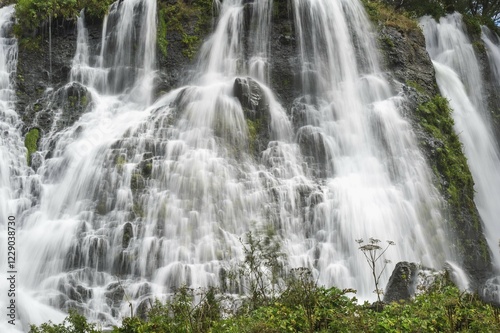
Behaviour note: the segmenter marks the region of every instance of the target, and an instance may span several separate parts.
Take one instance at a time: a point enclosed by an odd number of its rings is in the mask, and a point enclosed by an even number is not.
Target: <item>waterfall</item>
[[[12,274],[7,274],[7,234],[7,222],[9,216],[14,216],[16,220],[16,265],[13,270],[20,272],[21,262],[23,258],[23,249],[22,236],[24,232],[22,221],[36,203],[40,187],[37,176],[27,166],[26,151],[20,131],[22,123],[14,109],[15,99],[15,93],[13,83],[15,76],[17,61],[17,40],[11,36],[12,32],[14,6],[0,8],[0,146],[0,225],[1,233],[0,237],[2,246],[0,250],[2,270],[0,274],[0,278],[4,281]],[[48,318],[61,319],[65,317],[62,313],[46,304],[31,298],[24,285],[20,282],[21,274],[17,274],[15,296],[7,298],[9,286],[6,282],[1,283],[1,292],[3,296],[0,301],[0,306],[5,310],[9,304],[10,299],[16,300],[16,312],[21,320],[16,319],[14,327],[4,319],[0,324],[0,331],[5,332],[20,332],[29,330],[29,323],[41,323]]]
[[[500,237],[500,229],[497,222],[500,215],[500,174],[497,169],[500,162],[499,153],[490,124],[490,115],[487,113],[482,89],[483,85],[478,62],[471,43],[465,33],[463,24],[460,15],[456,13],[440,19],[439,23],[429,17],[422,18],[420,22],[424,32],[428,51],[432,59],[436,72],[437,83],[443,95],[448,98],[453,111],[452,115],[455,123],[454,128],[464,146],[464,151],[468,161],[475,184],[475,201],[484,224],[485,235],[493,255],[493,263],[497,271],[500,267],[500,254],[498,250],[498,241]]]
[[[360,1],[292,0],[297,38],[301,89],[290,110],[285,110],[269,86],[271,1],[217,0],[218,16],[214,31],[201,47],[194,75],[187,85],[170,91],[153,102],[153,83],[155,78],[156,0],[122,0],[111,5],[103,27],[100,49],[90,47],[83,12],[77,22],[78,34],[69,83],[57,91],[47,92],[48,110],[55,110],[52,126],[39,143],[40,165],[31,177],[38,188],[38,198],[26,207],[13,203],[24,219],[18,237],[24,248],[19,260],[19,287],[28,303],[37,305],[36,311],[23,313],[23,323],[61,319],[60,309],[76,308],[92,320],[111,326],[130,313],[130,304],[136,314],[155,298],[165,301],[179,286],[204,287],[219,285],[230,270],[245,257],[242,242],[247,232],[273,232],[279,239],[290,267],[309,267],[322,285],[357,289],[359,298],[375,300],[369,269],[355,239],[372,237],[396,242],[397,246],[386,254],[394,262],[402,260],[420,262],[426,266],[438,267],[448,260],[459,261],[449,249],[447,232],[441,212],[442,200],[432,184],[431,172],[417,145],[411,124],[399,113],[404,99],[393,92],[380,69],[373,33]],[[66,111],[60,97],[78,95],[82,104],[80,118],[61,127]],[[14,127],[18,139],[7,152],[17,154],[18,169],[28,174],[21,139]],[[12,177],[3,176],[7,166],[0,164],[2,190],[6,185],[8,198],[14,195]],[[227,291],[240,294],[246,290],[243,277]],[[382,274],[381,286],[387,282],[391,269]],[[24,194],[32,193],[25,185]]]
[[[492,71],[494,81],[496,84],[500,84],[500,55],[499,38],[489,29],[485,26],[482,26],[482,32],[481,36],[483,41],[485,44],[489,62],[490,67]]]
[[[307,234],[312,235],[313,247],[295,246],[296,265],[314,265],[319,271],[320,283],[344,287],[355,286],[361,297],[369,297],[373,287],[369,280],[358,278],[369,273],[353,239],[373,237],[397,242],[397,250],[388,254],[393,261],[408,260],[434,266],[452,257],[444,239],[446,232],[440,210],[440,199],[432,185],[430,171],[417,145],[411,126],[399,113],[400,97],[394,95],[379,68],[373,33],[361,3],[357,1],[293,0],[297,34],[300,41],[299,54],[303,64],[301,75],[304,95],[296,100],[295,109],[306,119],[298,130],[299,142],[302,135],[313,135],[316,146],[322,146],[326,155],[324,165],[325,182],[322,191],[325,199],[316,208]]]

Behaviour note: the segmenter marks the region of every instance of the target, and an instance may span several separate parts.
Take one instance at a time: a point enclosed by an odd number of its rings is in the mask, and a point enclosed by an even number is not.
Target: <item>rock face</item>
[[[50,37],[47,32],[35,38],[23,38],[20,42],[18,61],[16,86],[17,98],[17,110],[24,122],[25,128],[33,127],[34,119],[45,118],[36,114],[43,109],[41,104],[47,98],[46,94],[48,89],[56,91],[67,84],[69,79],[72,60],[76,50],[77,29],[73,22],[66,21],[60,22],[56,21],[52,24]],[[96,50],[100,42],[102,24],[94,23],[88,26],[88,37],[91,50]],[[73,96],[72,92],[68,90],[68,96]],[[74,121],[78,118],[75,114]]]
[[[301,67],[300,61],[297,55],[297,42],[295,36],[292,8],[289,1],[285,0],[275,0],[273,3],[274,8],[273,13],[273,20],[270,39],[271,50],[270,51],[272,59],[270,67],[270,84],[273,91],[277,96],[280,102],[286,110],[290,110],[295,97],[299,95],[300,87],[300,75],[299,71]]]
[[[421,30],[414,30],[404,31],[391,26],[383,26],[379,32],[379,40],[381,49],[384,55],[385,65],[390,69],[394,79],[407,85],[415,85],[422,89],[425,94],[432,96],[439,92],[436,82],[434,68],[425,47],[425,40]]]
[[[378,30],[379,36],[379,43],[385,65],[391,74],[394,89],[405,97],[402,107],[403,115],[413,123],[420,146],[431,166],[435,165],[439,155],[439,149],[443,147],[444,142],[425,130],[420,122],[428,120],[419,118],[417,110],[421,105],[430,101],[439,94],[432,62],[426,50],[424,37],[420,29],[406,30],[391,26],[380,25]],[[459,203],[449,203],[446,219],[448,220],[451,233],[456,240],[457,250],[463,258],[463,265],[472,278],[474,286],[482,284],[492,271],[489,252],[476,206],[468,197],[464,195],[459,198]],[[435,179],[436,187],[441,190],[443,197],[447,200],[451,199],[445,189],[449,186],[445,177],[435,168]],[[455,135],[452,133],[442,133],[446,136]]]
[[[409,300],[415,293],[416,282],[418,274],[419,269],[417,264],[413,263],[405,262],[398,262],[389,280],[385,289],[384,302],[389,303],[394,301],[405,300]]]
[[[248,77],[246,78],[236,78],[233,87],[233,94],[240,102],[247,122],[250,150],[257,156],[267,147],[270,139],[268,123],[269,124],[271,119],[269,111],[269,104],[262,88],[256,81]]]

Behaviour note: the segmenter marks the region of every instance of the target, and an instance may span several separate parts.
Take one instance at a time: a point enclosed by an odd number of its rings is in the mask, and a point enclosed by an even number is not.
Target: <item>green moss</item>
[[[430,101],[419,106],[416,112],[420,118],[422,127],[436,139],[442,143],[442,146],[435,149],[435,155],[434,165],[440,175],[444,178],[446,186],[446,192],[452,204],[458,207],[463,202],[473,202],[474,192],[474,182],[467,163],[467,160],[463,152],[461,143],[453,128],[454,122],[451,116],[451,110],[446,99],[436,94]]]
[[[80,99],[80,103],[83,107],[87,107],[89,103],[87,95],[83,95],[83,97],[82,95]]]
[[[130,185],[131,189],[133,192],[142,190],[145,186],[144,179],[139,173],[133,173],[131,177]]]
[[[419,29],[417,21],[411,15],[406,12],[401,12],[396,10],[385,3],[380,1],[362,0],[362,2],[369,17],[371,21],[378,25],[379,24],[396,28],[402,31],[408,31],[415,30]]]
[[[166,38],[167,34],[167,27],[166,18],[168,14],[168,13],[165,7],[161,7],[158,13],[157,37],[157,44],[158,48],[163,56],[167,56],[167,50],[168,42]]]
[[[132,209],[132,210],[136,217],[140,217],[141,218],[145,216],[144,211],[141,205],[137,203],[134,203]]]
[[[258,135],[261,129],[262,125],[261,121],[259,119],[255,120],[247,119],[246,118],[248,133],[248,137],[249,151],[253,151],[258,148],[257,145],[257,141]]]
[[[24,37],[20,38],[19,43],[19,48],[29,51],[34,52],[40,52],[41,50],[42,43],[42,39],[41,35],[36,37]],[[16,36],[21,36],[22,34],[21,29],[15,29],[14,32]],[[19,26],[18,24],[16,27]]]
[[[424,88],[416,82],[414,81],[408,80],[407,82],[406,80],[406,85],[411,87],[413,88],[418,92],[422,94],[424,94],[426,93]]]
[[[383,43],[384,44],[390,48],[394,48],[395,46],[395,45],[392,39],[391,39],[387,37],[383,37],[382,39],[381,37],[381,40]]]
[[[476,260],[473,254],[479,244],[467,244],[473,237],[478,237],[475,243],[484,241],[482,235],[480,219],[474,201],[474,181],[468,166],[467,160],[463,152],[463,148],[458,136],[454,131],[454,123],[448,101],[437,94],[429,101],[419,106],[417,110],[417,114],[420,124],[429,135],[436,140],[431,148],[432,157],[430,161],[432,169],[436,175],[441,180],[440,191],[447,200],[451,215],[451,226],[460,241],[456,246],[466,260],[470,262]],[[487,250],[480,249],[485,262],[489,262],[489,254]],[[478,233],[476,236],[469,233]]]
[[[159,3],[158,18],[158,22],[157,45],[162,55],[166,56],[168,43],[167,35],[172,32],[180,33],[182,40],[183,54],[189,58],[193,58],[202,42],[203,36],[209,31],[212,14],[212,0],[202,0],[186,3],[182,0],[177,0],[176,4],[169,4],[162,2]]]
[[[39,129],[35,128],[33,128],[26,134],[25,141],[25,146],[27,149],[27,161],[28,165],[31,165],[31,155],[38,150],[38,143],[40,132],[39,134]]]
[[[69,96],[68,98],[69,106],[72,108],[74,108],[76,105],[78,101],[78,97],[76,96]]]
[[[126,159],[125,155],[122,154],[118,155],[115,159],[115,164],[116,166],[120,166],[120,167],[124,165],[126,163]]]

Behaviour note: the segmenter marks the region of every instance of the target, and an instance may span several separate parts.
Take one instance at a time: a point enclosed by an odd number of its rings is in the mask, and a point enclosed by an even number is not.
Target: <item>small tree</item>
[[[375,285],[375,289],[374,291],[377,295],[378,302],[382,302],[380,296],[383,292],[383,290],[379,288],[379,281],[382,274],[385,271],[387,264],[391,262],[390,260],[384,258],[384,263],[382,269],[377,274],[377,263],[391,245],[395,245],[394,241],[387,241],[388,245],[384,248],[383,248],[378,244],[382,241],[374,238],[370,238],[368,244],[362,245],[365,241],[362,239],[355,240],[360,246],[359,248],[363,253],[371,269]]]

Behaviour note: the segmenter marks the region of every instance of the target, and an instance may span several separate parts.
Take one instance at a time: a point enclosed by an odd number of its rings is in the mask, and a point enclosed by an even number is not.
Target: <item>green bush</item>
[[[60,324],[54,324],[50,322],[42,324],[38,327],[34,325],[31,326],[30,333],[97,333],[101,330],[97,330],[95,324],[88,323],[85,317],[73,311],[70,311],[69,316]]]
[[[341,290],[337,288],[325,288],[317,285],[307,269],[299,269],[292,272],[292,276],[287,283],[286,290],[270,304],[258,306],[248,312],[237,312],[223,319],[221,300],[214,288],[199,294],[200,300],[195,304],[194,291],[188,288],[180,288],[171,301],[164,304],[156,301],[148,311],[146,320],[135,317],[125,318],[121,327],[114,327],[113,333],[199,333],[203,332],[224,333],[339,332],[373,332],[377,333],[398,332],[500,332],[500,313],[497,308],[480,300],[477,295],[461,291],[449,281],[446,276],[440,277],[434,285],[410,301],[387,304],[377,311],[371,304],[358,304],[356,298],[347,296],[354,290]],[[32,325],[30,333],[96,333],[95,325],[87,323],[84,317],[72,312],[63,324],[56,325],[49,322],[38,327]]]

